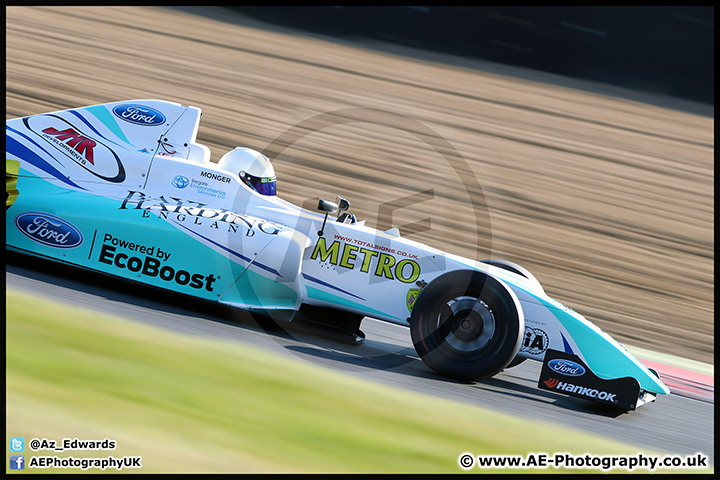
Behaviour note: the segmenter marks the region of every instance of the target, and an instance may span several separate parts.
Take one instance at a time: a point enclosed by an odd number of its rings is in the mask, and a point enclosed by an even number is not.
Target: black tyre
[[[515,357],[519,349],[524,331],[524,316],[518,300],[514,293],[498,280],[482,272],[472,271],[458,271],[445,274],[432,281],[422,292],[414,305],[410,321],[412,339],[417,352],[425,363],[436,372],[455,379],[468,380],[489,378],[504,369]]]
[[[507,369],[512,368],[519,365],[524,362],[528,358],[526,357],[521,357],[517,356],[504,368]]]
[[[480,262],[502,268],[520,275],[535,283],[538,287],[540,291],[544,292],[542,285],[540,283],[529,270],[513,262],[499,259],[491,259]],[[519,365],[525,361],[528,357],[520,357],[516,356],[505,368],[508,369]]]

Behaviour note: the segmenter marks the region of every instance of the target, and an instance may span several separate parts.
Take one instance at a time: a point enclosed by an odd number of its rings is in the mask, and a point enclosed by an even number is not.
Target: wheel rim
[[[456,350],[466,352],[474,352],[484,347],[492,338],[495,332],[496,322],[492,311],[486,303],[473,297],[457,297],[450,300],[442,307],[438,317],[438,331],[443,339]]]

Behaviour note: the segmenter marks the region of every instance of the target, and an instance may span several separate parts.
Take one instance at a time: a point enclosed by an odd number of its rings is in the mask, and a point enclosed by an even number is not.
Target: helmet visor
[[[275,196],[276,194],[276,177],[257,177],[246,173],[243,177],[243,179],[248,186],[262,195]]]

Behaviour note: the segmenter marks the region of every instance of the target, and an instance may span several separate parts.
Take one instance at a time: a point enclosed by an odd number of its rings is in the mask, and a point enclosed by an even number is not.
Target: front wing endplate
[[[655,394],[641,390],[638,381],[631,377],[625,377],[614,379],[603,379],[599,377],[576,355],[548,348],[543,364],[538,384],[539,388],[620,408],[626,410],[634,410],[640,406],[655,400]]]

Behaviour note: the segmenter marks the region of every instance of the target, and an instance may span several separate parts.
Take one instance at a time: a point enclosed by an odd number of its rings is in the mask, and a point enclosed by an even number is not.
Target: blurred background
[[[714,6],[588,7],[573,6],[559,7],[541,7],[475,6],[471,7],[405,6],[394,7],[232,7],[244,14],[276,24],[339,37],[388,42],[420,49],[481,59],[625,87],[644,92],[654,92],[714,104]]]

